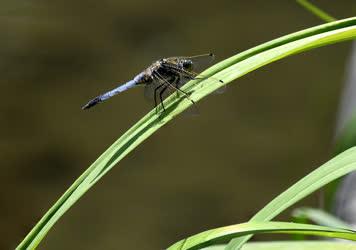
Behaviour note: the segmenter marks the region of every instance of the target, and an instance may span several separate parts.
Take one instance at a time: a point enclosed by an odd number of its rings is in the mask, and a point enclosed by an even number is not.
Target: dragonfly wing
[[[225,84],[221,86],[221,87],[212,93],[216,94],[221,94],[225,93],[227,89],[227,85]]]
[[[145,85],[144,90],[144,95],[145,99],[151,102],[152,100],[153,102],[154,93],[154,89],[160,85],[155,84],[157,83],[151,82],[153,83],[147,84]]]
[[[175,91],[171,88],[167,86],[166,88],[166,84],[167,85],[163,80],[157,78],[153,78],[155,79],[149,84],[145,85],[144,91],[144,95],[145,99],[149,101],[151,103],[157,105],[160,103],[160,95],[162,96],[162,100],[163,100]],[[156,97],[156,104],[155,101],[155,95]]]
[[[189,78],[181,74],[179,82],[177,83],[177,87],[180,88],[189,81],[192,79],[190,78]]]
[[[163,100],[170,95],[175,92],[176,92],[177,96],[178,97],[182,95],[170,87],[163,88],[168,84],[164,84],[163,80],[156,79],[150,84],[145,86],[144,93],[145,99],[151,103],[154,106],[159,108],[161,102],[160,97],[160,92],[162,96],[162,100]],[[198,109],[197,105],[193,105],[183,112],[183,116],[190,117],[199,115],[200,113]],[[177,83],[176,87],[180,87]],[[154,97],[156,93],[156,101]],[[187,82],[190,79],[186,79]],[[155,91],[156,87],[157,89],[155,94]],[[178,82],[181,83],[181,81]]]
[[[205,54],[187,57],[185,56],[179,57],[177,58],[181,59],[191,60],[193,64],[192,72],[199,73],[201,72],[210,66],[213,62],[215,58],[214,54],[210,53],[209,54]]]
[[[187,59],[192,61],[193,63],[193,70],[192,74],[195,74],[195,77],[200,79],[209,78],[208,76],[204,76],[204,74],[197,74],[200,72],[209,67],[212,63],[215,58],[214,54],[210,53],[211,54],[200,55],[189,57],[180,57],[183,59]],[[221,94],[225,92],[226,90],[226,85],[222,83],[222,86],[217,90],[212,93],[216,94]],[[189,77],[185,77],[183,76],[180,81],[179,86],[182,86],[191,79]],[[219,82],[224,83],[221,80],[213,77],[212,78]]]
[[[181,74],[180,80],[177,85],[178,88],[180,88],[189,81],[193,79],[191,77],[187,77],[185,74]],[[212,93],[216,94],[221,94],[226,92],[226,86],[225,84],[221,84],[223,85],[217,90]],[[195,78],[200,79],[206,79],[210,77],[205,77],[205,76],[200,74]],[[211,78],[219,82],[222,82],[219,79]]]

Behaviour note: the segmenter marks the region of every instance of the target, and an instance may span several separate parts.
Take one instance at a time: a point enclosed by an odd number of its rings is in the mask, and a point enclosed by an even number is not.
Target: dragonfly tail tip
[[[98,98],[95,98],[90,101],[82,107],[82,110],[85,110],[90,108],[96,105],[101,102],[101,99],[97,97]]]

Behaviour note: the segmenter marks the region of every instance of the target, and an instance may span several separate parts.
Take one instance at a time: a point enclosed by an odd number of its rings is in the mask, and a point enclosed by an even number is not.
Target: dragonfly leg
[[[157,72],[154,73],[156,73],[156,77],[165,83],[165,85],[179,92],[183,93],[183,94],[188,100],[192,102],[192,104],[196,104],[195,103],[189,96],[189,94],[179,88],[175,86],[169,82]]]
[[[188,71],[177,67],[172,65],[167,66],[172,69],[174,71],[179,74],[183,74],[184,76],[185,77],[191,80],[204,80],[210,78],[214,79],[220,82],[220,83],[224,83],[224,81],[220,79],[218,79],[214,77],[209,77],[199,76],[199,74],[195,72],[191,71]],[[198,76],[200,77],[197,77]]]
[[[160,98],[160,104],[162,105],[163,111],[164,113],[165,109],[164,104],[163,105],[163,100],[162,96],[165,91],[167,90],[168,86],[164,86],[164,87],[160,92],[159,94]]]
[[[158,86],[154,89],[154,102],[155,102],[154,106],[156,110],[156,113],[158,113],[157,106],[157,91],[162,87],[166,85],[164,84],[162,84]]]
[[[178,94],[178,92],[184,93],[183,94],[185,98],[186,98],[191,102],[193,103],[191,104],[195,104],[195,103],[190,97],[188,93],[176,87],[175,88]]]

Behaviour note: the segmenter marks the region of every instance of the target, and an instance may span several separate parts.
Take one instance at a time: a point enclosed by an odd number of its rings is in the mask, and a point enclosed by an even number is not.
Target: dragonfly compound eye
[[[183,69],[188,70],[192,70],[193,68],[193,62],[190,60],[183,60],[181,63],[181,64],[183,68]]]

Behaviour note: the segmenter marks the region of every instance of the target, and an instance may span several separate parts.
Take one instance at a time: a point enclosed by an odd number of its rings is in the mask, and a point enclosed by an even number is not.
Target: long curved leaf
[[[221,87],[222,83],[213,79],[221,79],[226,84],[262,66],[290,55],[294,54],[317,47],[350,39],[356,38],[356,18],[350,18],[335,22],[329,23],[305,30],[274,40],[241,53],[217,64],[205,71],[203,75],[215,77],[199,81],[192,81],[186,84],[183,89],[190,93],[193,100],[198,101],[212,92]],[[118,162],[153,133],[191,105],[191,102],[183,98],[177,98],[173,95],[164,100],[167,111],[161,116],[156,115],[154,109],[138,122],[122,136],[99,157],[71,186],[48,211],[19,245],[17,249],[34,249],[45,236],[50,229],[63,214],[106,173]]]
[[[272,219],[280,213],[303,198],[325,185],[336,179],[353,171],[356,170],[356,147],[353,147],[338,155],[300,180],[274,199],[269,203],[255,215],[251,219],[250,221],[268,221]],[[227,250],[240,249],[241,247],[250,237],[249,236],[237,239],[231,241],[226,248]]]
[[[325,250],[356,250],[356,244],[352,242],[328,241],[315,240],[313,241],[284,241],[262,242],[254,242],[248,243],[243,246],[242,250],[314,250],[318,249]],[[223,250],[225,247],[225,245],[214,245],[216,246],[211,246],[201,249],[204,250]]]
[[[356,241],[356,232],[349,230],[305,224],[282,222],[251,222],[218,228],[206,231],[187,238],[180,241],[168,248],[168,250],[187,250],[200,249],[218,242],[225,241],[235,237],[253,234],[270,233],[299,234],[338,238]]]
[[[331,214],[323,210],[314,208],[306,207],[302,207],[296,209],[292,211],[292,215],[295,219],[296,220],[309,220],[318,225],[320,225],[332,227],[338,227],[348,229],[352,229],[352,226]],[[298,222],[300,221],[295,221]]]
[[[326,184],[334,180],[355,170],[356,170],[356,147],[354,147],[338,155],[315,170],[303,178],[273,200],[256,214],[248,223],[242,225],[269,225],[262,223],[271,219],[290,206]],[[190,243],[191,242],[199,241],[199,247],[209,243],[212,239],[211,237],[218,239],[220,237],[221,231],[225,232],[226,228],[231,240],[235,235],[229,231],[230,227],[224,227],[222,228],[210,230],[188,238]],[[243,235],[239,234],[237,238],[229,243],[226,247],[226,249],[239,249],[251,236],[240,237]],[[173,246],[176,246],[182,243],[182,241],[179,242]],[[236,228],[240,228],[238,224]]]

